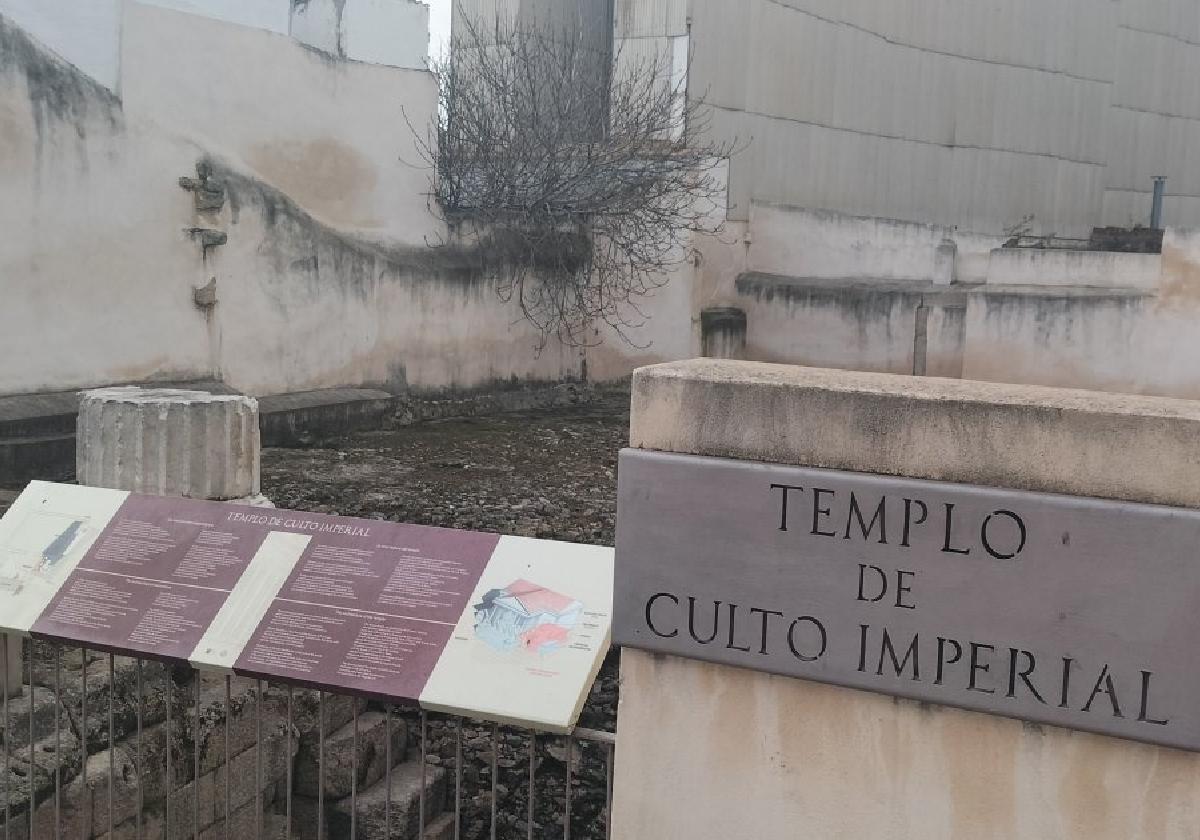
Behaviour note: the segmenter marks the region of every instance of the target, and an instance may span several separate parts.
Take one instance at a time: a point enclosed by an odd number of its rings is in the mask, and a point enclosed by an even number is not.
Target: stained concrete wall
[[[943,840],[1167,840],[1193,838],[1200,823],[1200,755],[760,673],[627,649],[623,651],[614,806],[614,837],[797,837]],[[740,363],[704,361],[643,369],[634,378],[630,443],[641,448],[1199,507],[1200,465],[1194,443],[1199,416],[1193,402]],[[783,426],[805,432],[781,436]]]
[[[1016,286],[1002,287],[986,285],[968,297],[963,375],[969,378],[1082,387],[1200,399],[1200,233],[1169,228],[1165,234],[1156,287],[1096,289]]]
[[[895,373],[920,374],[1194,398],[1200,395],[1200,311],[1193,288],[1200,261],[1198,234],[1173,227],[1165,231],[1163,255],[1001,248],[1004,237],[965,233],[950,227],[857,216],[756,201],[746,222],[729,222],[719,237],[701,242],[690,304],[693,327],[704,309],[730,307],[746,312],[748,359]],[[665,360],[630,357],[631,363]]]
[[[427,205],[429,171],[421,168],[409,122],[424,124],[434,115],[437,91],[429,73],[331,58],[278,33],[131,1],[122,4],[119,95],[71,65],[5,17],[0,17],[0,226],[0,280],[7,304],[0,311],[0,393],[64,389],[148,379],[224,378],[229,385],[257,395],[356,384],[425,389],[467,388],[516,379],[556,379],[580,373],[579,354],[555,348],[535,354],[536,337],[460,254],[428,246],[449,237]],[[203,160],[212,161],[227,191],[220,210],[197,212],[192,195],[177,184]],[[198,306],[193,293],[213,281],[216,305]],[[225,244],[205,247],[195,227],[225,235]]]
[[[1147,221],[1151,174],[1170,175],[1166,221],[1179,225],[1200,224],[1200,170],[1194,165],[1200,112],[1192,79],[1200,59],[1197,12],[1191,0],[1143,0],[980,3],[949,0],[869,0],[849,4],[832,0],[618,0],[617,34],[630,37],[690,35],[694,53],[688,89],[713,105],[712,136],[744,145],[731,172],[730,208],[733,218],[746,219],[752,200],[773,201],[867,216],[945,224],[992,235],[1032,214],[1035,231],[1084,236],[1093,225]]]

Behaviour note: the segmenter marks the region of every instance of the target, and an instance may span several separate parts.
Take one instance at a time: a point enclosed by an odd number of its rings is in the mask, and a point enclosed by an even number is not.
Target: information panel
[[[33,482],[0,520],[0,629],[122,654],[189,662],[196,667],[311,686],[556,731],[570,730],[609,644],[613,564],[612,549],[437,528]]]
[[[702,457],[627,450],[620,455],[614,640],[618,644],[1200,751],[1200,671],[1195,665],[1200,636],[1200,511]]]

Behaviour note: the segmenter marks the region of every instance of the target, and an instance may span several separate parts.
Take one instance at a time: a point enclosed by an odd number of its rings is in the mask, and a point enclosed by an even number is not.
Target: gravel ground
[[[262,490],[278,507],[605,545],[614,544],[616,454],[628,439],[628,393],[601,393],[592,402],[564,409],[427,423],[392,431],[361,433],[323,444],[318,448],[265,450],[262,459]],[[497,735],[496,838],[527,838],[529,739],[525,731],[501,728]],[[493,732],[490,724],[467,722],[463,727],[462,837],[472,840],[491,837]],[[604,806],[607,781],[607,749],[602,745],[576,741],[572,756],[571,838],[604,838]],[[564,738],[539,736],[535,763],[536,787],[533,837],[563,838],[568,755]],[[615,732],[617,692],[617,654],[609,655],[584,707],[579,726]],[[430,718],[426,745],[428,762],[454,771],[457,739],[456,724]]]

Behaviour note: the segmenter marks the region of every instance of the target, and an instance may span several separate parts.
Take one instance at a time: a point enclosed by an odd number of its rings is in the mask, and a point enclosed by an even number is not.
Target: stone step
[[[21,488],[30,480],[37,479],[58,481],[69,480],[75,476],[75,443],[78,410],[81,391],[72,390],[48,393],[0,395],[0,488]],[[218,394],[233,394],[238,393],[220,381],[204,380],[154,383],[154,387],[182,387]]]
[[[360,388],[332,388],[311,391],[288,393],[259,398],[261,440],[263,446],[295,446],[355,431],[380,429],[394,407],[394,398],[389,392]]]
[[[75,470],[75,433],[70,433],[26,437],[0,437],[0,486],[19,488],[34,479],[64,481],[73,477]]]
[[[379,711],[361,712],[358,719],[357,761],[355,765],[355,728],[353,720],[325,736],[323,768],[318,761],[318,745],[314,737],[307,738],[305,745],[297,757],[295,769],[295,792],[303,796],[314,797],[318,796],[318,775],[326,797],[333,801],[350,795],[353,772],[356,766],[358,790],[365,790],[376,783],[384,776],[387,767],[389,726],[387,714]],[[390,721],[391,759],[393,767],[403,762],[406,756],[407,728],[405,721],[393,714]]]
[[[73,434],[75,430],[75,419],[78,411],[79,391],[66,391],[37,394],[24,394],[0,396],[0,438],[24,438],[51,435]]]
[[[433,820],[431,824],[426,825],[425,835],[423,840],[455,840],[455,815],[451,812],[442,815]]]
[[[390,817],[391,839],[385,831],[385,814],[389,788],[385,779],[358,793],[355,834],[359,840],[414,840],[419,834],[420,795],[422,788],[422,766],[418,758],[406,762],[393,769],[391,776],[390,799]],[[448,774],[441,768],[426,765],[424,776],[426,829],[445,811],[448,789]],[[333,803],[329,809],[328,840],[349,840],[352,802],[349,796]]]

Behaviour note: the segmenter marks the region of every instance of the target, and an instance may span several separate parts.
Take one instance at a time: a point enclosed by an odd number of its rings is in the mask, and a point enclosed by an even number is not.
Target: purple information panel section
[[[613,560],[609,548],[180,498],[143,496],[117,490],[32,482],[0,519],[0,631],[131,656],[188,664],[198,670],[283,682],[559,732],[571,730],[609,643]]]
[[[229,520],[229,507],[219,503],[130,495],[72,572],[31,629],[35,635],[122,652],[135,652],[149,657],[186,660],[229,595],[269,531],[264,526]]]
[[[418,699],[500,538],[495,535],[370,521],[368,535],[323,535],[311,541],[234,666],[237,672],[247,675],[341,689],[386,698]]]

